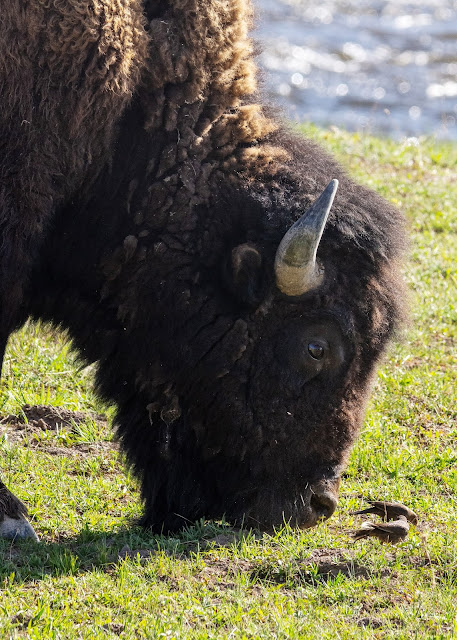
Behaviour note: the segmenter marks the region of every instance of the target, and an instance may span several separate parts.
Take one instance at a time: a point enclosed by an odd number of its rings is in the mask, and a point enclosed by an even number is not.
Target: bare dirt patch
[[[85,456],[95,453],[99,453],[118,448],[117,443],[105,441],[82,443],[73,443],[68,446],[61,446],[52,437],[53,433],[72,432],[80,425],[82,425],[89,419],[101,424],[108,432],[109,428],[105,416],[92,412],[70,411],[64,408],[41,405],[24,405],[22,409],[23,415],[8,415],[0,419],[0,436],[6,435],[9,442],[15,444],[22,444],[26,443],[29,447],[42,450],[51,455],[62,456]],[[51,432],[51,437],[44,439],[43,434]]]
[[[7,424],[19,430],[27,427],[34,428],[55,430],[59,428],[70,428],[74,425],[82,424],[89,418],[102,422],[106,422],[104,416],[90,412],[70,411],[61,407],[55,407],[44,405],[23,405],[22,410],[24,417],[12,415],[7,416],[1,420],[2,424]]]
[[[366,567],[357,562],[353,558],[353,552],[349,550],[323,549],[315,549],[307,557],[302,559],[298,564],[301,571],[309,572],[314,571],[323,579],[330,579],[335,578],[341,574],[346,577],[351,579],[360,577],[367,578],[371,576],[372,572]]]
[[[117,442],[103,441],[99,441],[101,442],[82,444],[74,444],[70,446],[62,447],[40,443],[36,443],[31,447],[53,456],[64,456],[72,458],[84,458],[92,455],[103,454],[110,451],[118,451],[119,448]]]
[[[240,573],[247,574],[252,574],[255,564],[246,560],[232,557],[228,558],[211,559],[205,558],[205,567],[199,571],[196,577],[197,581],[203,584],[208,588],[213,588],[219,591],[223,591],[235,588],[235,576]]]
[[[252,580],[256,582],[273,583],[294,586],[313,583],[317,581],[326,581],[334,579],[341,575],[351,580],[361,578],[370,579],[373,575],[373,570],[354,559],[355,553],[348,549],[328,549],[322,548],[313,550],[308,554],[284,564],[284,562],[275,564],[270,561],[257,566],[252,573]],[[390,576],[392,571],[388,568],[384,568],[380,572],[376,572],[376,576],[385,577]]]
[[[211,549],[226,548],[240,544],[245,538],[256,540],[261,540],[263,536],[259,533],[252,532],[251,530],[238,530],[230,529],[228,532],[219,534],[209,539],[204,539],[199,541],[199,545],[200,549],[206,551]]]

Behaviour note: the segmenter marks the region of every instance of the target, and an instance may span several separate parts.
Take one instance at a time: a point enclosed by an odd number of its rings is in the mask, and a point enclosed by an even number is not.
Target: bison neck
[[[245,191],[244,181],[227,167],[231,157],[241,167],[250,148],[244,144],[221,153],[222,147],[213,146],[210,137],[193,137],[184,150],[179,132],[158,132],[154,134],[144,128],[144,113],[140,104],[136,104],[124,115],[113,157],[94,185],[60,209],[34,272],[23,309],[23,320],[27,315],[57,324],[67,330],[84,361],[97,363],[97,387],[103,398],[118,405],[117,425],[129,459],[136,468],[142,470],[148,465],[167,466],[168,446],[185,446],[175,442],[171,445],[164,425],[177,419],[184,422],[180,432],[188,450],[194,446],[196,436],[184,418],[186,407],[175,391],[186,342],[197,339],[201,354],[209,349],[204,343],[208,334],[216,344],[226,339],[231,358],[235,359],[246,347],[246,332],[242,322],[232,328],[236,301],[227,292],[223,280],[224,256],[230,256],[232,247],[246,240],[246,226],[253,238],[259,235],[262,222],[259,206],[248,208],[240,194]],[[167,512],[167,498],[158,494],[165,488],[156,484],[156,478],[168,476],[164,474],[144,475],[143,494],[148,505],[162,504]],[[225,357],[222,365],[217,359],[210,364],[215,377],[222,375],[231,362]],[[191,517],[201,516],[196,505]]]
[[[145,128],[144,111],[139,101],[128,110],[121,122],[114,155],[94,185],[73,197],[72,201],[60,209],[34,272],[23,309],[22,320],[29,315],[67,328],[77,350],[89,362],[99,362],[100,371],[108,368],[111,375],[99,374],[102,394],[111,400],[137,393],[140,388],[153,399],[155,387],[167,381],[161,356],[164,334],[183,326],[206,304],[209,321],[224,312],[224,305],[233,306],[233,301],[212,300],[215,287],[220,289],[220,298],[224,299],[222,276],[224,255],[229,255],[232,247],[245,240],[244,231],[248,225],[253,238],[260,230],[261,219],[256,222],[257,211],[246,212],[246,204],[236,205],[244,184],[239,174],[261,156],[261,147],[241,145],[237,148],[212,145],[212,132],[206,137],[194,137],[184,142],[179,131],[153,133]],[[226,125],[227,136],[233,132],[232,126]],[[238,166],[238,172],[232,171],[229,164]],[[210,311],[213,304],[218,307],[218,311]]]

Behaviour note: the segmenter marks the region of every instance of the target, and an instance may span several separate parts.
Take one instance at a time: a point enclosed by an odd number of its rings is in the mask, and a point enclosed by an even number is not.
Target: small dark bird
[[[404,515],[400,515],[397,520],[391,522],[380,524],[373,522],[364,522],[359,530],[355,531],[353,534],[354,541],[369,537],[377,537],[380,541],[395,544],[405,539],[409,530],[409,523]]]
[[[386,521],[394,520],[400,516],[404,516],[406,520],[414,525],[418,525],[418,517],[413,511],[401,503],[381,501],[373,501],[368,501],[372,506],[366,509],[353,512],[353,515],[367,514],[372,513],[381,517]]]

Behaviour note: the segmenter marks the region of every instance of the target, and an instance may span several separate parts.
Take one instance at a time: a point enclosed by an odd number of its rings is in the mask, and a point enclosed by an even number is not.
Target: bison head
[[[194,252],[183,246],[172,252],[172,235],[160,250],[162,265],[178,260],[168,272],[143,289],[151,292],[156,306],[153,345],[158,364],[138,377],[143,380],[142,405],[132,413],[132,403],[125,403],[118,416],[120,432],[128,457],[141,477],[146,510],[143,523],[160,531],[171,531],[199,518],[226,518],[229,522],[269,529],[285,524],[308,528],[335,511],[340,478],[350,447],[360,427],[374,367],[397,321],[399,292],[395,251],[397,214],[376,195],[352,184],[342,175],[345,187],[332,206],[338,183],[334,179],[322,193],[311,198],[295,223],[297,205],[284,212],[279,205],[245,193],[220,197],[212,210],[211,223],[200,223]],[[234,229],[225,212],[229,209],[240,212]]]

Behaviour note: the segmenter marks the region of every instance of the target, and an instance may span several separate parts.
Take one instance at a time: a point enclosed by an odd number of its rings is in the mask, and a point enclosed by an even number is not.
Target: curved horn
[[[287,232],[281,241],[277,250],[275,261],[276,284],[283,293],[289,296],[299,296],[320,285],[323,279],[323,271],[316,263],[316,254],[338,186],[338,180],[333,179],[314,203]]]

